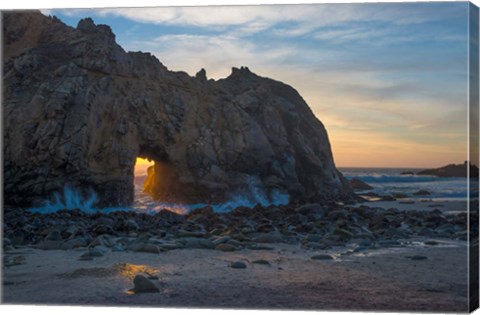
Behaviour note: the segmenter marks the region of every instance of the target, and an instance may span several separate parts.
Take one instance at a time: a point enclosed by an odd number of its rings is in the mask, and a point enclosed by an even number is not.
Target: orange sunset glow
[[[138,157],[137,158],[135,164],[135,168],[134,172],[136,176],[148,175],[147,174],[147,170],[150,166],[154,165],[154,161]]]

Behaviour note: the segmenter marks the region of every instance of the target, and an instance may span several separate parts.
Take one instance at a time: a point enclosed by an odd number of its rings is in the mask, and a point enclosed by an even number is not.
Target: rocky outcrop
[[[479,178],[479,168],[475,165],[471,164],[466,161],[464,164],[450,164],[443,167],[438,168],[434,169],[429,169],[418,172],[417,175],[428,175],[442,177],[467,177],[470,172],[470,177],[475,178]]]
[[[350,186],[355,190],[360,190],[358,191],[367,190],[371,190],[375,188],[371,186],[360,179],[355,177],[349,180],[349,182]]]
[[[44,199],[67,185],[95,190],[102,205],[126,205],[133,201],[133,173],[136,156],[155,160],[155,165],[150,172],[148,191],[158,200],[180,202],[218,202],[239,194],[272,200],[279,196],[288,196],[292,202],[318,201],[323,202],[334,199],[351,199],[352,192],[347,182],[335,167],[326,130],[296,90],[286,84],[256,75],[247,68],[234,68],[230,76],[218,81],[208,80],[203,68],[194,78],[183,72],[171,72],[149,53],[125,52],[115,41],[115,36],[107,25],[97,25],[89,18],[81,20],[75,29],[67,26],[55,17],[47,17],[38,12],[4,12],[3,17],[4,47],[3,61],[4,107],[4,197],[7,204],[28,205]]]

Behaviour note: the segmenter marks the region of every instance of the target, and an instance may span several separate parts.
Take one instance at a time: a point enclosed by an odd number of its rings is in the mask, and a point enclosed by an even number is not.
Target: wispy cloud
[[[70,18],[91,16],[98,22],[116,26],[124,31],[116,36],[126,50],[142,50],[152,52],[170,69],[187,72],[192,75],[202,68],[206,68],[208,77],[216,79],[228,76],[232,67],[245,65],[258,74],[288,83],[297,89],[327,128],[338,165],[428,165],[429,160],[437,163],[462,161],[466,143],[465,139],[467,66],[466,3],[386,3],[380,4],[348,4],[211,7],[172,7],[52,11]]]

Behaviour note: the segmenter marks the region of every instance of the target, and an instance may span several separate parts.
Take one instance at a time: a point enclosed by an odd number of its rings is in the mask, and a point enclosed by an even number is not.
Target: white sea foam
[[[48,199],[39,207],[30,208],[29,210],[33,212],[44,213],[53,213],[62,210],[73,210],[78,209],[88,213],[101,212],[132,211],[153,214],[165,209],[180,213],[185,214],[193,210],[207,206],[211,206],[215,212],[227,212],[241,206],[253,208],[257,205],[266,207],[272,205],[285,205],[289,203],[289,195],[279,190],[272,190],[268,196],[264,190],[260,182],[254,178],[250,178],[247,186],[232,194],[226,202],[213,204],[200,203],[194,204],[181,204],[155,201],[147,194],[143,192],[142,183],[135,183],[135,200],[133,205],[128,207],[95,208],[98,201],[98,196],[93,190],[89,190],[87,194],[83,194],[79,191],[69,186],[65,187],[62,193],[57,192],[53,194],[52,198]]]
[[[41,206],[28,209],[32,212],[48,213],[52,213],[57,212],[61,210],[70,210],[79,209],[85,212],[91,213],[99,210],[94,207],[98,200],[98,196],[93,190],[89,190],[87,194],[83,194],[77,190],[68,185],[63,188],[63,193],[55,192],[50,200],[46,200]]]

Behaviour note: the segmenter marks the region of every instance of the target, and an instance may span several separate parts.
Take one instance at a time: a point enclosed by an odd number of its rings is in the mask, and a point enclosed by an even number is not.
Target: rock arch
[[[352,190],[335,167],[326,130],[294,88],[280,82],[258,76],[245,67],[233,69],[230,77],[217,81],[207,79],[204,69],[193,78],[185,73],[168,71],[155,57],[147,53],[126,52],[115,43],[115,37],[108,26],[94,24],[91,19],[82,20],[76,29],[70,28],[57,19],[46,17],[38,12],[4,12],[4,32],[6,40],[4,51],[4,195],[6,204],[28,205],[44,199],[51,193],[62,189],[66,183],[83,188],[91,187],[98,193],[102,205],[127,205],[133,201],[133,170],[136,156],[146,156],[156,161],[153,194],[154,198],[180,202],[219,202],[239,193],[246,193],[254,185],[268,197],[279,191],[289,195],[292,202],[320,201],[352,198]]]

